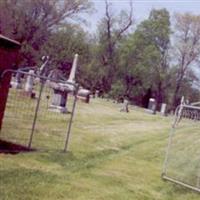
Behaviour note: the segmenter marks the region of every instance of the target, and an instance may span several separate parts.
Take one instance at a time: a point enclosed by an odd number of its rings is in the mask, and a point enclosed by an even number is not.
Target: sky
[[[190,12],[194,14],[200,14],[200,0],[132,0],[133,2],[134,17],[136,24],[137,24],[148,17],[149,13],[152,8],[158,9],[161,8],[166,8],[170,13],[172,17],[174,13],[179,12],[179,13]],[[93,32],[95,32],[98,21],[104,16],[105,10],[105,5],[104,0],[93,0],[96,11],[89,17],[87,17],[87,21],[89,22],[88,31]],[[114,12],[117,13],[122,9],[128,9],[129,7],[129,0],[110,0],[108,1],[112,3]]]

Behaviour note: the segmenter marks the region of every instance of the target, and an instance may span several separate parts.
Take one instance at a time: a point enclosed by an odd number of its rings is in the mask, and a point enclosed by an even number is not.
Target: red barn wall
[[[13,40],[13,42],[7,38],[3,37],[2,38],[0,34],[0,75],[7,69],[16,69],[16,65],[19,57],[18,56],[18,51],[20,47],[20,45],[16,43]],[[1,130],[3,118],[6,105],[7,98],[9,90],[11,77],[11,73],[6,73],[0,80],[0,128]]]

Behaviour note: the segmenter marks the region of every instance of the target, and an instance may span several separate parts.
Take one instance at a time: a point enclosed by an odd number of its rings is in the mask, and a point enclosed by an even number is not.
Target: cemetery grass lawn
[[[168,133],[170,128],[171,118],[151,115],[138,108],[131,108],[130,113],[119,113],[120,106],[100,99],[92,99],[90,105],[78,102],[72,134],[68,153],[63,153],[56,151],[22,153],[14,155],[8,154],[0,154],[0,200],[54,200],[58,199],[75,200],[200,200],[200,195],[187,189],[181,187],[161,180],[161,173],[165,150],[167,143]],[[51,138],[45,142],[52,144]],[[51,126],[57,123],[51,121]]]

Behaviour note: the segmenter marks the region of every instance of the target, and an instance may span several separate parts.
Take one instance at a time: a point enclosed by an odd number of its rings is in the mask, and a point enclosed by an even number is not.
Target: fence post
[[[72,122],[73,124],[73,120],[76,104],[77,100],[77,96],[79,88],[79,84],[78,87],[76,84],[75,89],[76,87],[74,98],[73,106],[71,115],[67,131],[67,134],[64,148],[64,152],[66,152],[68,149],[68,145],[70,137]]]
[[[175,132],[175,128],[177,123],[177,117],[178,119],[182,111],[181,109],[181,112],[180,113],[181,106],[178,106],[175,111],[175,114],[172,125],[169,136],[168,143],[166,150],[166,154],[163,167],[162,174],[161,176],[164,177],[166,175],[168,159],[170,151],[170,146],[171,148],[173,136]]]
[[[34,117],[33,121],[32,126],[31,132],[28,145],[28,148],[31,148],[32,141],[35,128],[38,114],[40,104],[42,93],[44,86],[44,80],[41,80],[41,84],[39,92],[39,94],[35,110]]]

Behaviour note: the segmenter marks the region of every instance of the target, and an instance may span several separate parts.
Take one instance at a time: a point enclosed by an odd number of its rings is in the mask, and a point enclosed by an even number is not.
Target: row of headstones
[[[56,88],[53,88],[53,92],[52,103],[50,107],[51,108],[56,110],[54,111],[58,111],[62,113],[66,113],[67,111],[66,105],[68,94],[71,91],[60,89],[59,90],[58,84]],[[28,95],[33,96],[34,80],[34,71],[32,70],[30,70],[27,77],[24,90]],[[21,76],[20,72],[17,72],[15,79],[11,82],[13,88],[20,89],[22,89]],[[154,114],[156,114],[156,101],[154,98],[150,98],[149,100],[148,109]],[[166,110],[167,104],[162,102],[160,112],[163,116],[164,115],[166,114]],[[70,79],[73,84],[74,80],[75,74],[75,69],[73,66],[72,71],[74,73],[70,73],[70,76],[69,81]],[[87,102],[89,102],[89,98],[88,100],[89,95],[87,95]],[[76,62],[77,65],[77,59],[75,62]]]
[[[36,82],[38,78],[35,75],[33,70],[30,70],[28,74],[27,75],[24,87],[23,89],[22,79],[21,77],[22,73],[18,72],[11,82],[12,89],[13,88],[23,90],[23,95],[24,93],[27,97],[31,97],[31,98],[35,97],[34,87],[34,83]],[[55,88],[52,87],[53,92],[51,104],[49,107],[50,110],[62,113],[67,113],[68,111],[66,106],[68,94],[70,92],[67,90],[61,90],[59,86],[59,83],[55,83]]]
[[[75,76],[77,65],[78,58],[78,54],[76,54],[74,58],[73,64],[70,73],[69,77],[66,83],[60,82],[59,84],[59,79],[57,83],[53,81],[53,84],[49,84],[49,85],[53,90],[52,100],[51,104],[49,108],[50,110],[62,113],[66,113],[68,112],[67,105],[68,94],[70,94],[74,92],[75,88],[74,83],[75,85]],[[38,79],[36,75],[35,77],[34,70],[30,70],[27,76],[24,89],[25,94],[26,94],[31,97],[35,97],[34,90],[34,82]],[[84,102],[89,103],[90,93],[88,90],[84,89],[80,89],[78,92],[78,98],[79,98],[84,101]],[[17,72],[16,76],[12,82],[11,83],[13,88],[20,89],[22,89],[21,73]],[[40,67],[44,69],[44,66]]]
[[[34,71],[32,70],[30,70],[27,76],[26,83],[25,81],[25,86],[24,88],[25,92],[32,92],[34,83]],[[22,89],[23,85],[22,84],[22,73],[18,72],[17,72],[15,77],[12,78],[11,84],[12,88],[18,89]]]
[[[157,104],[155,99],[154,98],[150,98],[149,100],[148,109],[152,114],[156,114],[156,106]],[[161,105],[160,112],[162,115],[166,115],[167,113],[167,105],[166,103],[162,103]],[[189,103],[189,101],[182,96],[181,100],[180,101],[180,105],[188,105]],[[173,111],[172,114],[174,114]]]
[[[53,111],[63,113],[67,113],[68,111],[66,106],[68,94],[68,91],[61,91],[59,88],[59,83],[56,83],[56,88],[52,88],[53,92],[51,103],[51,104],[49,107],[50,110]],[[27,76],[24,88],[23,93],[24,94],[29,97],[35,97],[34,88],[34,82],[36,81],[34,75],[34,71],[32,70],[30,70]],[[23,89],[21,81],[19,78],[20,77],[16,75],[15,79],[11,83],[13,88],[19,89]]]

